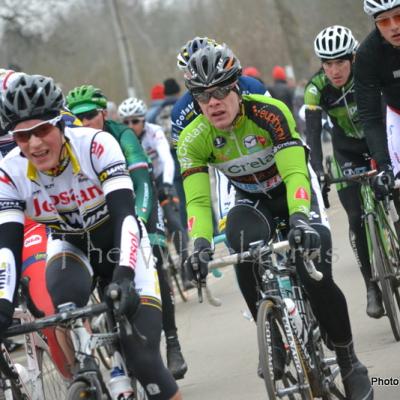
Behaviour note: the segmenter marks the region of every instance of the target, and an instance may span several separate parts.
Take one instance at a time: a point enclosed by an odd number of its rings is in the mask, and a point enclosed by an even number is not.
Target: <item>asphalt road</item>
[[[232,269],[224,269],[223,279],[210,279],[213,292],[223,301],[223,305],[217,308],[205,303],[199,304],[192,290],[189,303],[177,302],[177,316],[180,340],[189,368],[186,378],[178,382],[181,388],[184,398],[190,400],[219,400],[223,399],[236,400],[250,399],[255,400],[268,399],[262,379],[258,378],[256,373],[258,356],[255,324],[242,316],[246,306],[240,295]],[[335,280],[344,292],[348,301],[355,345],[359,358],[368,366],[370,378],[381,379],[380,384],[374,383],[375,400],[400,400],[400,377],[400,342],[395,342],[388,319],[373,320],[366,315],[366,295],[360,272],[348,242],[347,220],[334,192],[330,197],[332,205],[329,214],[332,231],[335,260],[334,273]]]

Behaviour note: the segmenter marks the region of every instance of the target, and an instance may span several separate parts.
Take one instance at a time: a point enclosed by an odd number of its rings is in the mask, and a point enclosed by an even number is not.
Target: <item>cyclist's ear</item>
[[[261,240],[268,242],[271,236],[272,228],[270,224],[271,219],[268,211],[264,209],[261,211],[252,205],[246,204],[236,204],[229,212],[227,216],[226,229],[226,236],[229,247],[236,252],[240,252],[248,250],[250,243]]]

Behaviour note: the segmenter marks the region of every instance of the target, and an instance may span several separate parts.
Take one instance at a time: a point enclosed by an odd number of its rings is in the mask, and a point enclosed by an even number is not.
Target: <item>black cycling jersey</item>
[[[374,29],[361,44],[356,54],[355,67],[355,81],[356,97],[359,114],[371,154],[380,167],[391,164],[390,157],[388,151],[386,136],[386,131],[383,112],[381,106],[381,94],[389,107],[400,110],[400,49],[394,47],[383,38],[377,29]]]

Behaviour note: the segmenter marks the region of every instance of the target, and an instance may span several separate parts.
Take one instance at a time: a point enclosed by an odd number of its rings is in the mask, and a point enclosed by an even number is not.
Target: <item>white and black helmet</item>
[[[193,54],[189,60],[185,77],[185,84],[189,90],[193,90],[205,88],[223,84],[233,82],[241,75],[241,63],[231,50],[225,44],[216,46],[209,45]]]
[[[314,50],[317,57],[324,59],[335,59],[347,56],[353,54],[355,51],[358,43],[355,39],[350,29],[339,25],[335,25],[323,29],[317,36],[314,41]]]
[[[30,119],[39,118],[49,115],[49,118],[59,114],[64,105],[64,97],[62,91],[54,82],[52,78],[39,75],[33,75],[21,74],[9,84],[6,90],[1,93],[0,100],[0,116],[4,127],[10,128],[19,122]]]
[[[143,116],[145,115],[147,111],[147,107],[144,101],[140,99],[132,97],[130,97],[122,102],[119,106],[118,109],[118,113],[121,118],[124,118],[136,116]]]
[[[201,49],[208,45],[212,45],[217,46],[218,44],[216,41],[207,37],[196,37],[187,42],[181,49],[177,56],[177,65],[180,70],[185,71],[188,63],[188,61],[193,54],[200,49]]]
[[[400,6],[400,0],[364,0],[364,10],[368,15],[373,16],[382,12],[387,11],[397,6]]]

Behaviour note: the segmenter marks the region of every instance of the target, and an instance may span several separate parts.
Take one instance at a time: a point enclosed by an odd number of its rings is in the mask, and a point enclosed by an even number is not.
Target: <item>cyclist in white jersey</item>
[[[118,313],[124,314],[148,339],[145,346],[130,337],[127,365],[133,370],[152,400],[182,399],[177,386],[170,373],[163,364],[159,351],[161,324],[161,310],[158,286],[150,246],[145,228],[135,217],[133,209],[133,186],[127,170],[124,157],[117,141],[107,132],[86,128],[69,128],[64,125],[60,113],[64,103],[63,94],[50,78],[38,75],[22,75],[11,83],[0,98],[0,115],[4,128],[13,135],[18,147],[11,151],[0,163],[0,254],[7,278],[0,295],[0,334],[11,324],[14,307],[15,295],[21,268],[21,251],[23,244],[24,214],[33,220],[45,224],[52,232],[48,244],[47,253],[46,284],[55,307],[67,302],[73,302],[79,307],[87,304],[94,279],[99,280],[107,297],[107,284],[111,282],[118,284],[120,293]]]
[[[176,251],[180,255],[180,259],[182,278],[184,288],[188,289],[193,287],[192,283],[188,280],[184,264],[188,254],[188,237],[186,231],[182,225],[179,214],[179,200],[173,182],[175,170],[175,164],[171,153],[169,144],[162,128],[158,125],[145,121],[145,115],[147,111],[147,107],[143,100],[131,97],[123,101],[120,105],[118,111],[120,116],[124,123],[131,127],[141,142],[144,149],[150,158],[153,164],[155,181],[157,187],[159,200],[163,210],[166,226],[173,240]]]

